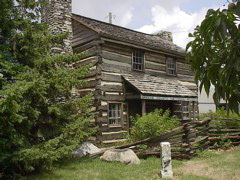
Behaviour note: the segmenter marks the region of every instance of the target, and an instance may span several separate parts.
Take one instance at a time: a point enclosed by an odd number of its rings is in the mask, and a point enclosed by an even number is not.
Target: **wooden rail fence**
[[[138,156],[143,157],[154,155],[159,156],[160,154],[160,142],[166,141],[171,143],[172,151],[172,159],[190,159],[197,155],[197,150],[201,150],[227,147],[231,145],[240,145],[240,119],[235,119],[214,117],[210,117],[200,121],[193,121],[185,123],[169,132],[165,133],[160,136],[148,138],[140,141],[129,144],[115,147],[119,149],[126,148],[132,148]],[[147,145],[145,149],[143,145]]]

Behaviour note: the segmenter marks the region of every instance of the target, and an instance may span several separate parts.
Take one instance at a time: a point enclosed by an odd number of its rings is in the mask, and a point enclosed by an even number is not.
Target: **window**
[[[172,58],[168,58],[166,59],[166,63],[167,69],[166,67],[167,73],[167,75],[175,76],[176,74],[176,60]]]
[[[133,51],[132,60],[132,69],[138,71],[143,71],[144,69],[144,52],[140,50],[135,50]]]
[[[187,101],[182,101],[182,109],[183,117],[188,117],[189,115],[189,102]]]
[[[108,115],[109,125],[120,125],[121,123],[121,104],[119,103],[109,103],[108,110]]]

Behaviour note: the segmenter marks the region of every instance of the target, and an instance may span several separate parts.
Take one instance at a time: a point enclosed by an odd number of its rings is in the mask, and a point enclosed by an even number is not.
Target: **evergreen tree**
[[[46,24],[40,23],[41,7],[43,2],[36,0],[5,0],[0,2],[0,107],[0,177],[9,177],[19,175],[25,175],[32,171],[37,171],[43,168],[50,168],[56,162],[71,155],[72,151],[82,142],[87,139],[93,131],[89,126],[89,121],[92,117],[90,112],[91,98],[91,94],[81,98],[72,95],[71,91],[73,87],[79,88],[84,85],[83,77],[88,73],[89,67],[87,66],[75,69],[68,66],[81,58],[82,54],[70,55],[49,55],[49,48],[52,43],[61,43],[66,34],[52,35],[48,32]]]

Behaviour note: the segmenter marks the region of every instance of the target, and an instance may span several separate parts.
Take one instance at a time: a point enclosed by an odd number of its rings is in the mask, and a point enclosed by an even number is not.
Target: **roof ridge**
[[[185,52],[184,49],[177,45],[171,41],[166,40],[158,36],[159,35],[149,34],[145,33],[134,30],[120,26],[101,21],[87,17],[72,13],[72,18],[78,22],[89,28],[93,31],[104,37],[111,38],[115,39],[116,40],[124,41],[152,48],[158,50],[160,49],[167,52],[168,53],[173,53],[174,55],[178,55],[182,56]]]
[[[118,25],[114,24],[112,24],[99,20],[84,16],[78,14],[72,13],[73,15],[84,18],[94,21],[108,25],[113,26],[119,28],[120,28],[134,32],[139,33],[146,35],[158,37],[161,39],[166,41],[167,40],[163,39],[155,34],[150,34],[142,32],[128,28]],[[167,41],[170,42],[172,41]]]

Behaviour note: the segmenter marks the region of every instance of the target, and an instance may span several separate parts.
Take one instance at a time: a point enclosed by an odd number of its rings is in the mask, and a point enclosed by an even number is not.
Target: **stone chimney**
[[[173,42],[173,37],[171,32],[165,31],[161,31],[157,33],[156,34],[156,35],[163,39],[168,41]]]
[[[43,8],[42,21],[48,23],[49,29],[53,34],[63,33],[67,32],[68,36],[64,39],[64,44],[59,46],[55,46],[51,48],[51,53],[58,54],[68,54],[73,52],[72,49],[71,42],[72,44],[72,18],[71,20],[72,14],[72,0],[48,0],[48,4]]]

